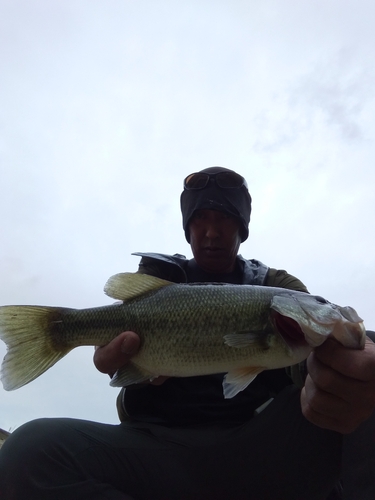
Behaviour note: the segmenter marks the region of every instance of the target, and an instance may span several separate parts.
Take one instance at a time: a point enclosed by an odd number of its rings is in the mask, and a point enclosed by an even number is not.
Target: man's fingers
[[[348,377],[359,380],[366,381],[370,381],[375,380],[375,343],[369,338],[366,339],[365,348],[362,350],[357,350],[349,349],[343,346],[335,340],[328,338],[322,345],[316,348],[314,352],[317,358],[323,363],[330,367],[334,370],[343,374]]]
[[[121,348],[121,352],[129,357],[129,359],[137,352],[140,346],[140,339],[138,335],[133,332],[129,331],[120,335],[121,338],[122,336]]]
[[[327,339],[325,343],[315,349],[309,356],[307,360],[308,375],[303,389],[301,393],[301,405],[304,416],[313,424],[345,434],[353,431],[374,412],[375,404],[375,344],[367,338],[364,350],[355,350],[346,348],[333,339]]]
[[[112,375],[120,368],[127,363],[138,350],[140,345],[140,337],[135,333],[127,330],[119,335],[109,343],[96,349],[94,356],[94,363],[96,367],[100,372]]]
[[[302,412],[306,419],[312,423],[322,428],[332,430],[345,434],[352,432],[356,428],[345,422],[347,421],[342,422],[336,417],[334,407],[332,410],[327,412],[327,408],[311,400],[307,393],[309,388],[305,385],[301,392],[301,404]],[[330,405],[329,397],[327,398],[328,407]],[[308,381],[306,378],[307,385],[309,385]]]

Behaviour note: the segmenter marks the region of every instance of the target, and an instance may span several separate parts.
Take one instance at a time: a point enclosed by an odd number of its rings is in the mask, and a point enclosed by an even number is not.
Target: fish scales
[[[176,285],[172,287],[167,287],[142,299],[119,305],[79,310],[62,310],[60,322],[55,323],[54,331],[55,343],[70,346],[100,344],[107,343],[124,330],[133,330],[139,334],[143,347],[141,356],[134,358],[135,362],[141,365],[168,365],[170,370],[179,371],[186,365],[193,370],[194,366],[217,362],[228,357],[230,351],[230,357],[241,360],[256,349],[250,347],[246,350],[230,349],[222,340],[226,333],[252,330],[270,330],[271,326],[267,314],[272,294],[260,294],[257,289],[224,285],[198,286]],[[257,310],[254,315],[255,304]]]
[[[199,365],[201,371],[207,371],[203,369],[209,363],[213,364],[229,357],[240,359],[247,356],[250,349],[246,353],[236,349],[231,349],[223,342],[224,334],[233,332],[247,331],[254,326],[257,330],[264,329],[269,324],[266,312],[266,300],[264,306],[263,320],[259,321],[259,315],[254,325],[252,319],[254,307],[251,306],[251,296],[255,293],[252,288],[229,286],[195,286],[177,285],[172,287],[167,287],[159,292],[143,300],[123,307],[139,308],[134,315],[137,320],[131,328],[139,334],[144,345],[140,356],[133,359],[135,363],[151,365],[156,369],[156,363],[165,366],[174,373],[183,371],[184,366],[189,366],[192,372]]]

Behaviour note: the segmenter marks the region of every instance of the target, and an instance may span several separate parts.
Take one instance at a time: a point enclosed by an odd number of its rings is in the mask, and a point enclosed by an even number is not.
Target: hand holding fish
[[[138,351],[140,346],[140,337],[134,332],[130,331],[126,331],[116,337],[106,345],[97,347],[95,351],[93,360],[95,366],[100,372],[105,373],[113,377],[117,370],[124,367]],[[169,377],[159,376],[152,380],[150,383],[154,385],[160,385]]]
[[[134,354],[136,354],[140,346],[140,338],[135,332],[127,331],[120,334],[107,344],[96,348],[93,359],[95,366],[100,372],[109,374],[112,377],[118,369],[126,365]]]
[[[360,351],[345,348],[334,339],[329,339],[323,344],[316,348],[309,356],[307,362],[308,374],[305,385],[301,394],[301,403],[304,416],[311,422],[320,427],[346,434],[353,432],[357,427],[371,415],[375,408],[375,343],[366,337],[365,349]]]

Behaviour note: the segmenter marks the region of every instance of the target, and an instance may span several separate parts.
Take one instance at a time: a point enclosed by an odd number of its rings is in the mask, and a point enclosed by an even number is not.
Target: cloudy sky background
[[[355,307],[370,329],[375,329],[374,294],[375,270],[374,260],[375,56],[374,4],[370,1],[224,0],[176,1],[161,0],[0,0],[0,224],[0,304],[43,304],[84,308],[113,302],[102,293],[106,278],[120,271],[136,271],[138,259],[130,253],[140,251],[192,254],[181,229],[179,198],[183,178],[190,173],[216,164],[233,168],[247,178],[254,204],[249,239],[241,246],[241,254],[297,275],[310,289],[334,302]],[[43,376],[15,392],[6,392],[0,387],[0,428],[13,429],[29,419],[46,416],[67,416],[116,423],[115,399],[117,392],[92,365],[92,347],[76,349]],[[6,353],[5,345],[0,341],[0,360]]]

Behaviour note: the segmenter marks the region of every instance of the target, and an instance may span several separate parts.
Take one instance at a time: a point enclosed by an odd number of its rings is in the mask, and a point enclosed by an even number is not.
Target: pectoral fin
[[[131,362],[124,367],[118,370],[115,374],[110,383],[111,387],[126,387],[130,385],[137,384],[149,381],[156,377],[149,372],[138,367]]]
[[[224,335],[224,343],[230,347],[241,348],[253,347],[254,348],[266,349],[269,348],[268,341],[268,334],[263,331],[259,331],[255,332],[240,332]]]
[[[233,370],[225,375],[223,382],[223,391],[225,399],[230,399],[243,390],[256,378],[256,376],[264,370],[264,367],[247,367],[249,368],[244,368]]]

